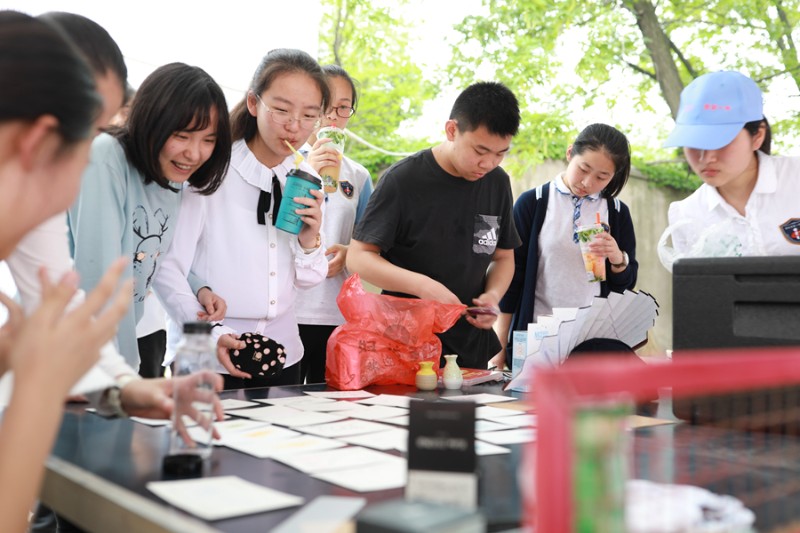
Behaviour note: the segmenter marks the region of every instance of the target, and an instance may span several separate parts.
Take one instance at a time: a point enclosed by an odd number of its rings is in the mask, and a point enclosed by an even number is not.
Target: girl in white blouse
[[[184,194],[175,236],[156,281],[156,288],[172,320],[178,324],[193,319],[200,310],[188,279],[196,278],[206,283],[228,303],[225,319],[212,331],[217,343],[218,371],[223,374],[226,389],[299,383],[303,347],[299,337],[295,309],[296,289],[318,284],[326,277],[327,265],[320,238],[323,192],[313,190],[314,198],[294,198],[306,208],[296,210],[305,224],[297,235],[278,230],[273,223],[287,173],[296,166],[291,147],[300,148],[318,123],[321,113],[328,105],[329,91],[324,74],[315,60],[301,50],[278,49],[267,54],[255,72],[249,91],[231,113],[233,146],[230,167],[222,185],[213,195]],[[244,348],[243,333],[257,333],[268,337],[285,347],[284,369],[279,375],[265,378],[243,371],[231,362],[231,352]],[[177,328],[171,326],[169,344],[174,345]],[[315,171],[304,161],[299,168],[314,175]],[[266,204],[266,211],[259,213],[258,207]]]

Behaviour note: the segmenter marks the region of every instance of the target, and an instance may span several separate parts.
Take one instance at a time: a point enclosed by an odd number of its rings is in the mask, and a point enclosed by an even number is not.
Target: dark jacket
[[[546,216],[550,187],[550,182],[522,194],[514,204],[514,216],[515,224],[523,244],[514,250],[515,260],[515,273],[509,288],[500,303],[501,312],[514,314],[509,330],[509,339],[501,339],[508,347],[515,331],[526,331],[529,323],[533,322],[533,318],[539,254],[538,238]],[[612,291],[621,293],[635,287],[639,265],[636,259],[636,242],[633,224],[628,207],[618,199],[607,198],[610,233],[617,242],[620,249],[628,254],[630,265],[621,273],[613,273],[609,263],[606,259],[607,280],[601,283],[601,296],[606,297]]]

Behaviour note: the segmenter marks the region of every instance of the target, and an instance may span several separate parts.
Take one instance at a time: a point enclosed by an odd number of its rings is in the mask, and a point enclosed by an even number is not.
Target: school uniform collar
[[[238,140],[232,145],[231,162],[231,167],[237,171],[244,181],[263,191],[272,193],[273,187],[273,175],[277,175],[279,179],[283,180],[288,172],[294,165],[294,156],[290,155],[277,166],[271,168],[264,165],[258,160],[249,148],[244,140]]]
[[[754,194],[774,194],[777,190],[778,184],[773,159],[760,151],[757,151],[758,163],[758,172],[756,184],[747,203],[749,204]],[[713,210],[718,206],[727,205],[727,203],[718,192],[717,188],[704,184],[702,186],[706,189],[705,202],[706,206],[709,212]]]
[[[558,192],[565,195],[568,195],[573,198],[577,198],[570,190],[565,183],[563,177],[564,175],[563,172],[558,174],[554,180],[555,187]],[[584,198],[589,200],[594,201],[600,198],[600,192],[594,194],[585,196]]]

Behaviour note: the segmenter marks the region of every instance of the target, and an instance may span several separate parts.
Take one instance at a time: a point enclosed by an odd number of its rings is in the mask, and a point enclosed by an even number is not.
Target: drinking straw
[[[295,155],[295,160],[294,160],[296,168],[299,168],[300,163],[304,160],[303,156],[286,140],[284,140],[285,143]]]

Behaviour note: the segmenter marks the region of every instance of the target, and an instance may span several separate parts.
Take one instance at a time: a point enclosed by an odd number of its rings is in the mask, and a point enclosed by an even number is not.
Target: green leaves
[[[447,73],[467,83],[476,70],[493,72],[513,89],[525,107],[523,127],[514,144],[514,153],[534,163],[560,151],[557,147],[568,145],[582,124],[575,124],[575,110],[608,106],[608,123],[620,122],[619,105],[633,116],[640,112],[652,117],[654,112],[662,113],[664,124],[670,119],[664,109],[677,109],[677,99],[681,89],[699,74],[724,68],[744,71],[759,83],[767,94],[774,81],[798,94],[800,86],[800,62],[793,37],[800,19],[800,0],[609,0],[591,3],[573,0],[484,0],[487,15],[466,17],[458,27],[463,37],[453,46],[453,61]],[[668,166],[658,170],[652,165],[643,165],[642,170],[669,186],[692,187],[695,180],[686,179],[687,172]],[[800,132],[800,116],[796,114],[773,121],[774,138],[779,149],[781,137],[795,138]],[[640,153],[647,140],[631,138],[634,153]]]
[[[423,103],[434,96],[435,87],[424,79],[420,68],[414,64],[407,51],[409,42],[409,24],[400,18],[399,6],[406,4],[404,0],[399,2],[356,0],[322,0],[323,14],[319,35],[319,60],[321,64],[338,63],[356,80],[358,94],[357,111],[348,124],[348,129],[374,144],[393,152],[415,151],[429,145],[424,139],[403,139],[397,132],[404,121],[413,119],[421,115]],[[386,156],[352,141],[347,146],[347,155],[367,167],[374,179],[400,157]]]

